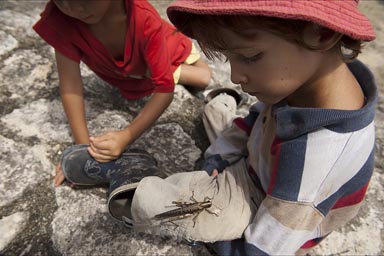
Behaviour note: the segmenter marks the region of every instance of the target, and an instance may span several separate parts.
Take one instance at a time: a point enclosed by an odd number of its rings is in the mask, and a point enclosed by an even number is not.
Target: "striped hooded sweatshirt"
[[[358,81],[365,95],[365,105],[359,110],[344,110],[290,107],[284,101],[274,105],[258,103],[251,107],[249,115],[244,118],[236,118],[231,127],[223,132],[216,141],[206,151],[204,169],[209,172],[216,168],[220,171],[243,156],[247,159],[248,171],[255,184],[265,192],[265,197],[259,206],[253,220],[245,230],[243,242],[229,243],[226,248],[230,248],[234,255],[254,254],[266,254],[279,255],[294,254],[298,249],[312,247],[332,231],[343,226],[357,214],[365,196],[374,167],[374,152],[375,136],[374,119],[377,91],[373,76],[369,70],[358,60],[347,65]]]

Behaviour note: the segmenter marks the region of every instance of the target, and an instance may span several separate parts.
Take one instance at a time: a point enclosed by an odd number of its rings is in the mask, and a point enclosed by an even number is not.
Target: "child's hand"
[[[211,176],[214,177],[216,177],[218,174],[219,173],[217,169],[214,169],[212,172]]]
[[[108,162],[117,159],[124,150],[127,144],[130,143],[125,143],[126,139],[126,134],[122,131],[112,131],[114,132],[109,132],[100,136],[96,137],[90,137],[90,146],[88,149],[89,154],[98,162]]]
[[[59,162],[56,166],[56,174],[54,179],[54,183],[55,187],[58,187],[59,186],[64,182],[65,178],[64,174],[63,173],[61,168],[61,164]],[[72,188],[75,187],[75,184],[71,183],[70,184],[70,185]]]
[[[56,166],[56,174],[54,179],[54,183],[55,187],[58,187],[59,186],[64,182],[65,178],[65,177],[61,169],[61,165],[59,162]]]

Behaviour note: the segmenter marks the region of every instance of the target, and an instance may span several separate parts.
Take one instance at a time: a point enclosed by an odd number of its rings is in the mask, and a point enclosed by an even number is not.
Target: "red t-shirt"
[[[142,0],[126,0],[127,18],[126,44],[123,61],[116,61],[103,45],[91,32],[86,24],[62,13],[53,3],[49,2],[42,13],[41,18],[33,27],[36,32],[48,43],[64,55],[77,62],[83,61],[87,66],[101,78],[113,86],[117,87],[125,98],[134,99],[143,97],[155,92],[172,92],[174,88],[173,72],[190,54],[192,45],[191,40],[179,32],[170,24],[162,19],[150,3]]]

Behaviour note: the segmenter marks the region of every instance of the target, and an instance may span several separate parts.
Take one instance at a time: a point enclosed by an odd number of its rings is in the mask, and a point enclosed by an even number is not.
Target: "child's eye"
[[[263,54],[264,53],[259,53],[255,55],[250,57],[240,56],[241,61],[246,64],[251,64],[257,61],[262,58]]]

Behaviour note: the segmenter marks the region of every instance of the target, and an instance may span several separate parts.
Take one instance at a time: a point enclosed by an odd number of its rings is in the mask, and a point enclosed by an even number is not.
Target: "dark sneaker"
[[[107,176],[106,168],[101,168],[103,164],[99,163],[92,158],[89,154],[87,149],[90,145],[83,144],[79,144],[67,148],[64,152],[62,156],[61,163],[61,168],[64,175],[67,180],[74,184],[79,185],[91,185],[108,184],[109,180]]]
[[[131,211],[132,200],[136,189],[139,183],[140,182],[134,183],[124,185],[113,190],[109,196],[107,204],[109,212],[114,219],[121,221],[127,226],[131,228],[133,227],[133,223]]]
[[[116,219],[124,222],[127,226],[132,227],[131,203],[137,186],[140,180],[148,176],[158,176],[159,174],[156,160],[150,155],[142,153],[124,153],[123,155],[119,160],[121,160],[120,164],[126,167],[110,173],[110,183],[109,192],[110,192],[107,204],[110,214]],[[129,158],[128,156],[124,154],[129,154]]]
[[[157,176],[159,173],[157,167],[157,161],[150,155],[147,152],[139,151],[124,152],[118,159],[105,163],[99,163],[90,156],[87,149],[89,145],[81,144],[83,145],[75,145],[68,148],[64,151],[61,162],[61,167],[64,175],[68,181],[77,185],[94,185],[109,184],[109,189],[108,208],[111,215],[118,220],[126,222],[129,227],[132,223],[131,218],[130,206],[133,195],[139,181],[146,176]]]

